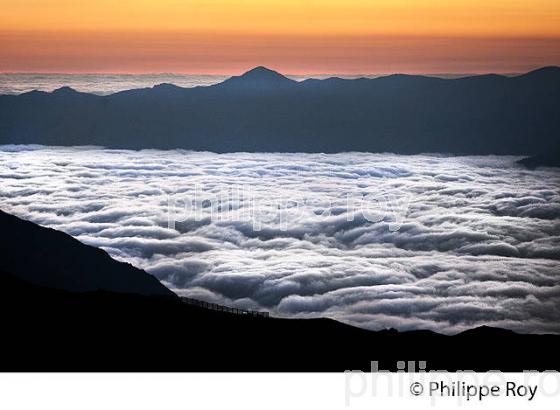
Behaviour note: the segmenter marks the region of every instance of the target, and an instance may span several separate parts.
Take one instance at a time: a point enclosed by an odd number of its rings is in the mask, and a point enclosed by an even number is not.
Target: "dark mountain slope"
[[[499,369],[505,371],[560,369],[560,360],[555,353],[560,337],[552,335],[522,335],[498,329],[486,328],[475,329],[456,336],[446,336],[427,331],[399,332],[392,330],[373,332],[345,325],[330,319],[313,319],[303,320],[251,317],[208,310],[183,303],[175,297],[132,294],[133,289],[145,290],[132,279],[130,289],[118,288],[119,293],[103,291],[79,292],[48,288],[29,283],[24,277],[33,279],[40,275],[50,277],[42,280],[57,288],[65,288],[70,273],[87,283],[99,283],[89,275],[106,278],[109,273],[128,275],[126,265],[112,260],[103,252],[87,247],[59,232],[39,227],[3,213],[0,218],[0,228],[3,238],[10,236],[18,246],[9,244],[5,238],[1,240],[0,293],[0,310],[2,314],[2,336],[0,340],[0,371],[317,371],[370,370],[372,361],[378,361],[381,370],[396,370],[397,361],[427,361],[427,369],[480,370]],[[134,269],[135,276],[146,277],[145,272]],[[82,256],[73,260],[73,250],[84,247],[76,253]],[[95,271],[88,268],[93,265],[99,268]],[[59,246],[67,252],[57,252]],[[29,276],[28,269],[35,273]]]
[[[176,297],[173,293],[159,282],[156,278],[129,264],[115,261],[103,250],[83,244],[65,233],[37,225],[0,211],[0,272],[7,272],[27,282],[40,286],[78,292],[102,290],[115,292]]]
[[[372,332],[352,327],[327,319],[313,319],[303,320],[248,317],[206,310],[185,304],[176,299],[104,292],[75,293],[46,289],[30,285],[10,275],[0,273],[0,308],[4,312],[0,345],[0,371],[333,371],[356,370],[371,371],[371,361],[379,361],[379,369],[397,371],[397,361],[427,361],[427,370],[470,370],[487,371],[493,369],[509,371],[560,369],[560,361],[555,353],[560,337],[549,335],[522,335],[498,329],[480,328],[455,336],[445,336],[427,331],[399,332],[392,330]]]
[[[560,167],[560,150],[556,151],[552,150],[546,153],[525,158],[522,159],[516,162],[523,165],[529,169],[535,169],[539,167]]]
[[[123,92],[103,97],[74,92],[30,93],[18,96],[0,96],[0,144],[34,143],[52,145],[99,145],[118,148],[181,148],[219,152],[246,151],[320,152],[361,151],[410,153],[441,152],[460,154],[509,154],[538,155],[559,147],[560,119],[558,102],[560,98],[560,68],[548,67],[517,77],[489,75],[447,80],[420,76],[394,75],[380,78],[351,80],[333,79],[296,82],[262,66],[213,86],[187,89],[169,85]]]

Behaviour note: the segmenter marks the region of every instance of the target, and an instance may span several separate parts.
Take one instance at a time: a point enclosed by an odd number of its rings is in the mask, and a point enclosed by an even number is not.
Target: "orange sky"
[[[0,0],[0,72],[153,72],[218,73],[235,74],[256,65],[266,65],[286,73],[384,73],[397,71],[423,73],[466,72],[519,72],[545,65],[560,65],[560,0],[236,0],[146,0],[126,1],[104,0]]]

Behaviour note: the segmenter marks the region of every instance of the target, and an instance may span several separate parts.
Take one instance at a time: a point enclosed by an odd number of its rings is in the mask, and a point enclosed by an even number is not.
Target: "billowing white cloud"
[[[560,333],[560,171],[552,169],[530,171],[516,165],[513,157],[449,157],[438,155],[401,156],[389,154],[346,153],[342,154],[221,154],[149,150],[139,151],[11,146],[0,147],[0,207],[23,218],[64,231],[86,243],[106,249],[114,257],[146,269],[180,294],[243,308],[265,309],[284,317],[328,316],[366,328],[432,329],[448,334],[484,324],[522,331]],[[185,203],[196,207],[186,212]]]

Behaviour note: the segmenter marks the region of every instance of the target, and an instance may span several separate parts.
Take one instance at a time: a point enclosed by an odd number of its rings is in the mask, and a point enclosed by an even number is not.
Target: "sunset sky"
[[[289,74],[322,73],[357,74],[399,72],[426,73],[519,72],[547,65],[560,65],[560,0],[223,0],[143,0],[118,2],[113,0],[0,0],[0,72],[159,72],[235,74],[257,65],[265,65]]]

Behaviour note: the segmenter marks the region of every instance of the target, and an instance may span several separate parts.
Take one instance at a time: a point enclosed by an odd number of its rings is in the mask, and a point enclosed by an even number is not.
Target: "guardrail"
[[[269,312],[263,311],[257,311],[241,309],[226,306],[208,302],[203,301],[186,297],[181,297],[182,301],[187,304],[211,310],[223,312],[240,315],[244,315],[249,316],[256,317],[269,318]]]

